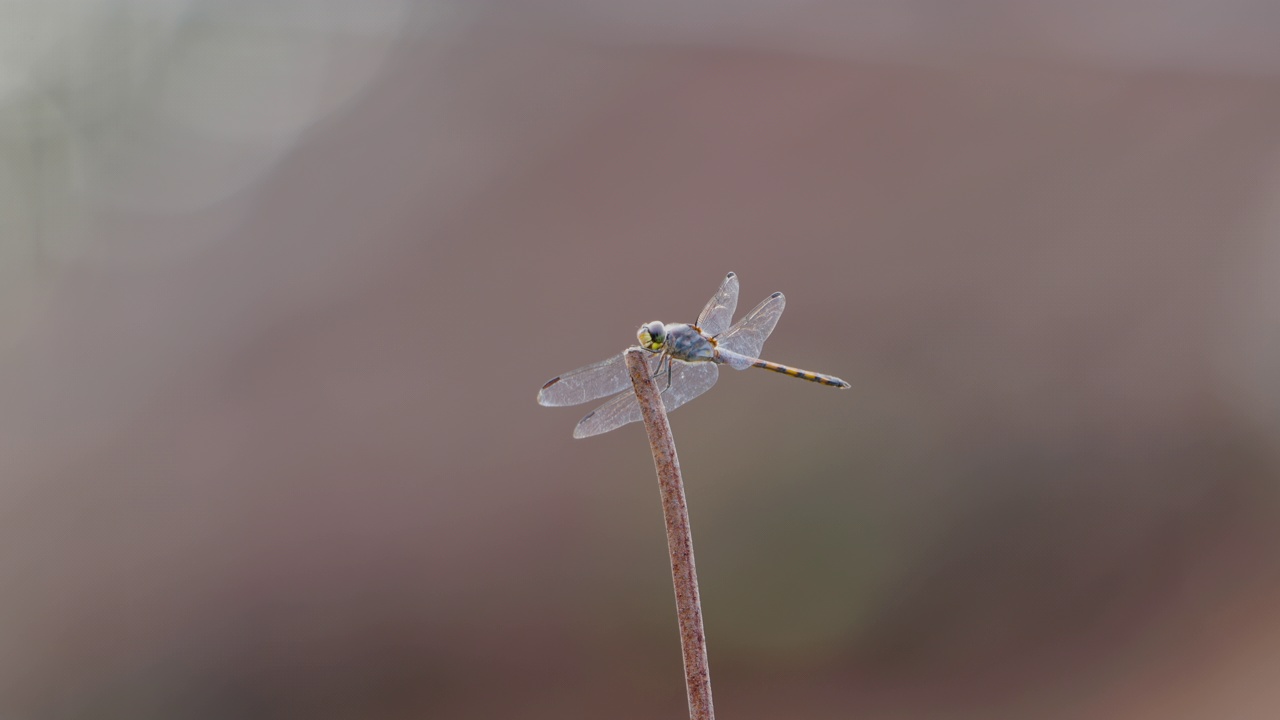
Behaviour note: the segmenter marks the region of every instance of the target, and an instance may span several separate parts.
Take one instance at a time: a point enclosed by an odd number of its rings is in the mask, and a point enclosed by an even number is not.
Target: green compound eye
[[[661,349],[665,340],[665,329],[664,324],[658,321],[654,321],[646,324],[641,327],[637,334],[638,339],[640,344],[643,348],[656,351]]]

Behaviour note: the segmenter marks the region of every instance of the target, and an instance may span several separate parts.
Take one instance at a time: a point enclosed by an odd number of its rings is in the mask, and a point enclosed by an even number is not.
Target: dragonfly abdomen
[[[846,389],[851,388],[850,384],[836,377],[795,368],[767,361],[756,359],[750,366],[761,368],[794,377],[834,387]]]

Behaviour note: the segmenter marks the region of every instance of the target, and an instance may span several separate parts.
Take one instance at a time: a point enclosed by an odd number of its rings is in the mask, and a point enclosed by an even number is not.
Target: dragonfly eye
[[[658,321],[654,321],[643,325],[638,332],[637,336],[641,346],[647,349],[656,351],[661,349],[665,340],[665,329],[664,324]]]

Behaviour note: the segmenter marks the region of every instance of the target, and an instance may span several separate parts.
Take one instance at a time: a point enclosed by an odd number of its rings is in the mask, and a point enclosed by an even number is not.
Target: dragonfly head
[[[663,323],[659,321],[654,321],[641,326],[637,334],[638,339],[640,344],[644,349],[657,352],[662,349],[666,336],[666,330]]]

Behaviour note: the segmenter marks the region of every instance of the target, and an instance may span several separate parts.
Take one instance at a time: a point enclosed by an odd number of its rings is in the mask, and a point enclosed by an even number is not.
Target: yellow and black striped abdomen
[[[752,366],[826,385],[845,389],[850,388],[850,384],[838,378],[795,368],[763,360],[757,360]]]

